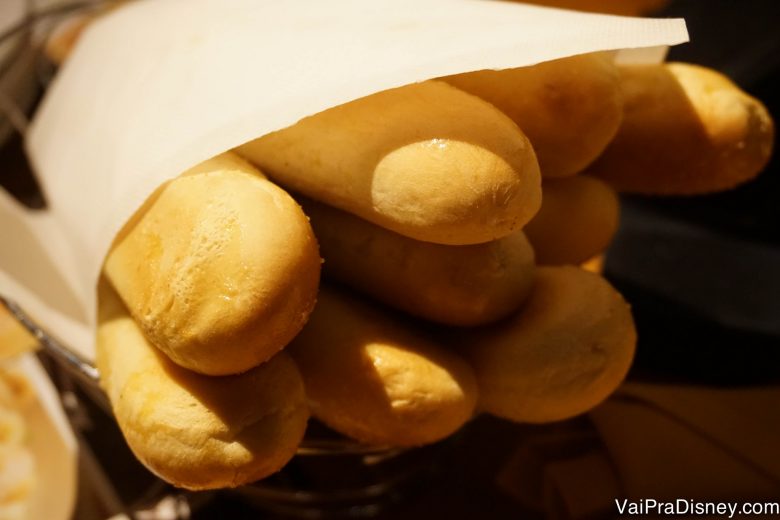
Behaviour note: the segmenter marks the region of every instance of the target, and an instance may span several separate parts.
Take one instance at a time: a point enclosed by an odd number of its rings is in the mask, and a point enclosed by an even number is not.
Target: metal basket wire
[[[33,0],[24,0],[24,16],[9,25],[0,35],[0,49],[4,49],[0,65],[0,144],[6,139],[11,129],[22,135],[26,132],[28,121],[28,110],[40,89],[45,87],[51,79],[53,68],[42,55],[38,43],[46,40],[58,20],[75,13],[82,13],[96,9],[103,4],[105,0],[73,0],[63,2],[36,10]],[[9,84],[18,88],[9,93]],[[23,80],[27,81],[23,84],[18,83]]]

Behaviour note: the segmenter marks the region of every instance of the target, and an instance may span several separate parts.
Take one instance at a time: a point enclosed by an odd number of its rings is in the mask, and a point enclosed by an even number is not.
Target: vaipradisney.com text
[[[762,515],[780,515],[780,502],[743,502],[703,501],[680,498],[669,501],[665,501],[649,498],[632,501],[627,499],[615,499],[615,503],[619,516],[665,515],[719,515],[729,518],[733,518],[737,516]]]

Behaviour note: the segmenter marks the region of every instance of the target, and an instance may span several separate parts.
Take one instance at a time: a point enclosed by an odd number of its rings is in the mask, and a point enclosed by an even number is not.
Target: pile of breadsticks
[[[663,194],[692,194],[730,188],[757,175],[769,157],[774,127],[764,107],[715,71],[684,64],[616,66],[607,54],[577,56],[521,69],[467,73],[384,91],[322,112],[205,162],[160,187],[122,228],[106,258],[101,286],[97,366],[117,419],[132,450],[154,473],[179,486],[196,489],[241,485],[276,472],[296,453],[310,414],[347,437],[376,445],[416,446],[441,440],[482,411],[520,423],[554,421],[582,413],[606,398],[628,373],[637,340],[629,306],[604,278],[577,267],[606,249],[619,222],[618,190]]]

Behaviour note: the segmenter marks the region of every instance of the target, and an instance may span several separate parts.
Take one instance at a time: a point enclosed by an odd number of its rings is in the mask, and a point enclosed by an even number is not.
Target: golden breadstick
[[[192,489],[208,489],[237,486],[257,480],[276,472],[293,456],[304,434],[308,413],[302,381],[296,366],[286,353],[279,353],[266,363],[240,375],[220,377],[203,376],[177,366],[151,346],[107,283],[102,283],[100,291],[100,315],[97,339],[97,364],[101,377],[101,385],[108,395],[118,423],[131,449],[141,462],[157,475],[176,486]]]
[[[543,185],[543,203],[539,212],[524,230],[536,253],[537,263],[545,265],[580,264],[606,249],[618,228],[620,208],[618,196],[610,186],[602,181],[588,176],[577,176],[569,179],[546,180]]]
[[[756,99],[746,94],[727,78],[714,70],[682,63],[621,67],[621,83],[625,98],[625,117],[617,136],[604,153],[588,171],[608,182],[621,191],[652,194],[697,194],[729,189],[756,176],[766,164],[770,156],[774,133],[773,122],[765,107]]]
[[[275,181],[307,196],[352,213],[378,225],[418,240],[455,245],[486,242],[507,235],[523,226],[537,212],[540,201],[540,179],[537,161],[528,140],[510,119],[484,101],[438,81],[428,81],[378,93],[325,111],[302,120],[292,127],[270,134],[239,147],[237,151],[259,166]]]
[[[494,415],[519,422],[541,423],[563,419],[585,412],[606,398],[621,382],[629,369],[635,349],[636,335],[629,307],[620,295],[601,277],[574,267],[539,267],[534,289],[530,298],[516,316],[493,327],[480,329],[462,338],[464,352],[474,368],[480,390],[479,408]]]
[[[104,266],[104,271],[148,339],[179,365],[204,374],[222,375],[242,372],[264,362],[284,347],[301,328],[314,304],[319,280],[320,260],[315,239],[303,211],[292,198],[235,155],[223,155],[205,162],[160,188],[135,215],[118,236]]]
[[[372,224],[350,214],[308,199],[299,199],[319,240],[326,274],[393,306],[429,320],[452,325],[477,325],[497,320],[516,310],[530,292],[534,271],[534,252],[521,230],[495,241],[476,245],[450,246],[417,241]]]
[[[367,303],[337,292],[333,288],[322,287],[317,305],[308,324],[292,343],[289,349],[302,373],[312,414],[330,427],[350,437],[370,444],[403,446],[428,444],[450,435],[471,418],[477,398],[477,390],[472,371],[465,362],[456,355],[422,338],[401,321],[397,321]]]
[[[615,135],[622,119],[623,105],[617,69],[608,54],[587,54],[550,61],[533,66],[503,70],[484,70],[443,78],[449,83],[490,102],[514,120],[528,137],[536,152],[542,176],[546,178],[569,176],[581,171],[598,157]]]

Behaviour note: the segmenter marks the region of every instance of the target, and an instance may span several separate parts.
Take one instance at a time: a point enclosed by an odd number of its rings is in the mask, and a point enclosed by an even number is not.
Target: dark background
[[[631,377],[728,385],[749,384],[780,380],[780,164],[775,137],[775,155],[764,172],[753,181],[726,193],[692,197],[624,197],[621,228],[608,256],[606,273],[632,304],[639,331],[638,357]],[[676,0],[656,16],[685,17],[691,42],[671,48],[667,60],[702,64],[724,72],[745,90],[765,103],[776,122],[780,116],[780,3],[772,0],[731,1],[727,0]]]

